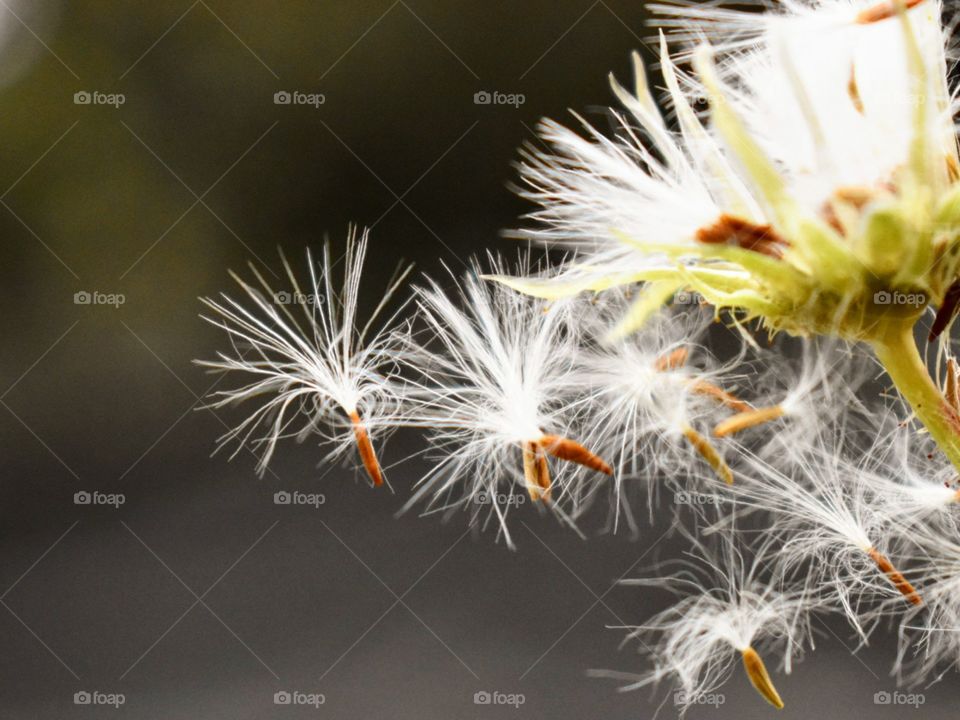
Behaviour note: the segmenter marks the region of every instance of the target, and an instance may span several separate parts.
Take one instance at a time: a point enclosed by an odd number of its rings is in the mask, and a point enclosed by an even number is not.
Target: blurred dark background
[[[512,251],[514,244],[497,236],[526,209],[506,188],[516,151],[541,116],[563,117],[571,106],[604,127],[608,70],[629,80],[629,55],[649,32],[638,0],[297,2],[111,0],[72,2],[0,0],[0,236],[2,482],[0,486],[0,717],[268,718],[301,717],[482,718],[487,717],[650,718],[664,696],[663,717],[677,715],[669,694],[616,693],[616,682],[587,678],[587,669],[638,670],[633,648],[617,649],[623,633],[607,627],[638,623],[669,601],[653,592],[613,586],[667,552],[666,521],[644,529],[639,540],[600,534],[602,511],[586,523],[587,542],[528,507],[515,515],[518,552],[466,531],[465,519],[393,517],[424,465],[412,463],[390,473],[397,494],[369,489],[349,468],[316,468],[320,453],[312,443],[284,445],[263,481],[254,476],[252,455],[208,458],[216,438],[240,415],[195,410],[214,380],[190,363],[223,347],[223,338],[198,318],[198,298],[232,288],[226,271],[254,263],[269,277],[279,270],[278,247],[293,259],[328,236],[340,248],[350,221],[374,227],[367,287],[380,285],[402,259],[431,274],[489,248]],[[849,632],[839,625],[822,628],[818,652],[777,683],[788,705],[780,718],[955,717],[955,681],[927,688],[923,708],[874,705],[874,693],[893,690],[890,643],[849,656]],[[691,709],[690,718],[750,718],[770,715],[738,671],[723,689],[725,703]],[[274,505],[277,490],[325,494],[320,508]],[[321,708],[275,705],[278,691],[324,694]],[[475,705],[475,692],[523,693],[523,707]],[[77,692],[123,693],[121,708],[74,704]],[[124,494],[120,508],[74,504],[79,491]],[[479,91],[524,95],[520,107],[474,104]],[[277,92],[324,94],[322,105],[275,104]],[[406,440],[388,448],[388,462],[411,450]]]

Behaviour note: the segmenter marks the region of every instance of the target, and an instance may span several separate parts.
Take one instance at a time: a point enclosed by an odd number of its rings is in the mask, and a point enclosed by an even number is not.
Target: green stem
[[[958,471],[960,471],[960,416],[948,402],[929,374],[927,367],[917,348],[913,333],[913,323],[901,321],[889,324],[870,341],[878,359],[889,375],[897,389],[940,448]]]

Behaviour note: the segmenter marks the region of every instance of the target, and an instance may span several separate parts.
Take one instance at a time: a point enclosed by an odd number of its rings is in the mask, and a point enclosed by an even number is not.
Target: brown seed
[[[752,684],[759,694],[769,703],[780,710],[785,705],[773,684],[761,657],[749,646],[742,654],[744,668]]]
[[[685,426],[682,430],[684,436],[691,445],[707,462],[721,479],[726,483],[732,485],[734,481],[733,473],[728,466],[717,449],[712,445],[708,439],[689,426]]]
[[[863,115],[865,111],[865,107],[860,92],[856,77],[855,65],[851,64],[850,72],[847,89],[848,93],[853,104],[858,113]]]
[[[717,424],[714,429],[713,434],[717,437],[725,437],[779,418],[785,414],[781,405],[755,409],[739,413]]]
[[[923,602],[921,597],[914,587],[892,564],[889,559],[874,548],[870,548],[867,552],[870,557],[887,577],[897,590],[911,603],[915,605],[921,605]]]
[[[945,396],[947,401],[955,411],[960,412],[960,378],[957,377],[960,370],[954,358],[950,357],[947,362]]]
[[[705,244],[733,244],[741,248],[757,252],[778,259],[782,257],[784,248],[788,247],[789,243],[776,232],[771,225],[758,225],[742,218],[727,214],[722,214],[714,224],[700,228],[695,235],[698,241]]]
[[[676,349],[669,353],[658,358],[655,363],[655,370],[662,372],[678,369],[686,364],[689,353],[688,349],[682,347]]]
[[[384,481],[382,470],[377,459],[375,451],[366,428],[359,415],[355,410],[349,413],[360,458],[368,474],[375,486],[381,486]]]
[[[532,501],[549,500],[551,496],[551,487],[552,483],[546,458],[538,444],[534,442],[525,442],[522,447],[524,474],[527,491]]]
[[[719,402],[737,412],[742,413],[750,411],[753,408],[747,403],[737,398],[732,394],[713,384],[704,380],[696,380],[690,385],[694,393],[714,398]]]
[[[582,445],[570,439],[546,434],[538,441],[540,447],[546,452],[560,459],[576,463],[607,475],[613,475],[613,470],[605,461]]]
[[[944,332],[953,320],[960,305],[960,279],[952,283],[945,293],[944,298],[936,314],[927,341],[932,342]]]
[[[884,0],[875,5],[865,9],[858,14],[855,21],[860,24],[867,24],[884,20],[893,17],[897,12],[895,3],[888,0]],[[906,0],[905,7],[910,9],[920,4],[923,0]]]

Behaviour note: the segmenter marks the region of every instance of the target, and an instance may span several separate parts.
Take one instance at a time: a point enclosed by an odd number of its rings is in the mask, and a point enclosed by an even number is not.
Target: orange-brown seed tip
[[[748,403],[737,398],[736,396],[714,384],[704,380],[696,380],[691,385],[692,391],[697,394],[713,398],[722,404],[739,413],[747,412],[753,409]]]
[[[741,412],[719,423],[714,427],[713,434],[720,438],[732,435],[742,431],[777,419],[783,416],[785,412],[781,405],[754,409]]]
[[[912,584],[905,578],[901,572],[896,569],[887,557],[874,548],[870,548],[867,552],[870,557],[878,567],[887,577],[896,589],[912,604],[918,606],[923,604],[922,598]]]
[[[857,15],[856,20],[857,24],[868,24],[880,21],[894,17],[897,12],[897,8],[896,3],[891,0],[880,0],[882,1],[863,10]],[[911,9],[925,0],[906,0],[905,5],[906,9]]]
[[[857,112],[862,115],[865,113],[865,107],[862,98],[860,94],[859,87],[856,76],[856,70],[855,65],[851,64],[847,90],[852,103]]]
[[[607,475],[613,475],[613,469],[601,458],[580,444],[573,440],[554,435],[544,434],[538,442],[539,446],[546,452],[560,459],[576,463]]]
[[[677,369],[685,365],[689,356],[689,352],[687,348],[682,347],[674,350],[658,358],[655,363],[655,369],[660,372],[663,372]]]
[[[762,660],[752,648],[748,647],[742,654],[744,668],[752,684],[759,694],[769,703],[778,709],[783,709],[784,704],[772,681]]]
[[[784,248],[789,247],[789,242],[777,233],[771,225],[761,225],[737,216],[724,213],[713,223],[697,230],[695,236],[698,241],[705,244],[732,244],[743,249],[760,253],[776,259],[782,258]]]
[[[552,482],[546,457],[540,447],[535,442],[525,442],[522,447],[524,476],[527,491],[532,501],[548,501],[551,497]]]
[[[734,475],[718,450],[709,440],[690,426],[685,426],[682,431],[684,436],[691,445],[704,459],[724,482],[729,485],[734,484]]]
[[[368,475],[376,487],[381,486],[384,482],[383,473],[365,425],[356,411],[352,411],[348,414],[352,424],[355,440],[360,458]]]

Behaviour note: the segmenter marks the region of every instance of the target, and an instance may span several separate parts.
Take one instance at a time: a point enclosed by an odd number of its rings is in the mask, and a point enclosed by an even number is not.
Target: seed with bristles
[[[694,393],[711,397],[733,409],[738,412],[743,412],[751,409],[751,406],[714,384],[702,379],[691,381],[690,386]],[[689,352],[687,348],[678,348],[656,359],[654,366],[658,372],[665,372],[677,369],[684,366],[688,359]]]
[[[725,437],[779,418],[785,414],[783,407],[778,405],[741,412],[717,424],[713,430],[715,437]]]
[[[605,461],[582,445],[570,439],[552,435],[544,435],[538,442],[539,446],[544,451],[560,459],[576,463],[607,475],[613,475],[613,470]]]
[[[769,703],[779,709],[783,708],[784,704],[772,681],[762,660],[752,647],[747,647],[742,653],[743,665],[750,681],[759,694]]]
[[[551,487],[552,483],[546,458],[539,444],[535,442],[525,442],[523,446],[523,465],[527,491],[532,501],[549,500],[551,496]]]
[[[721,479],[728,484],[733,484],[734,480],[732,472],[722,457],[720,453],[709,441],[709,440],[690,426],[683,426],[682,431],[684,436],[692,446],[707,462]]]
[[[749,412],[752,409],[750,405],[716,385],[705,380],[700,379],[692,382],[690,386],[693,392],[700,395],[711,397],[733,410],[739,413]]]
[[[923,600],[912,584],[893,566],[889,559],[874,548],[870,548],[867,552],[870,557],[887,577],[897,590],[911,603],[915,605],[919,605],[923,604]]]
[[[365,425],[356,411],[349,412],[349,414],[360,458],[368,474],[375,486],[381,486],[384,481],[382,470],[377,459],[376,454]]]

